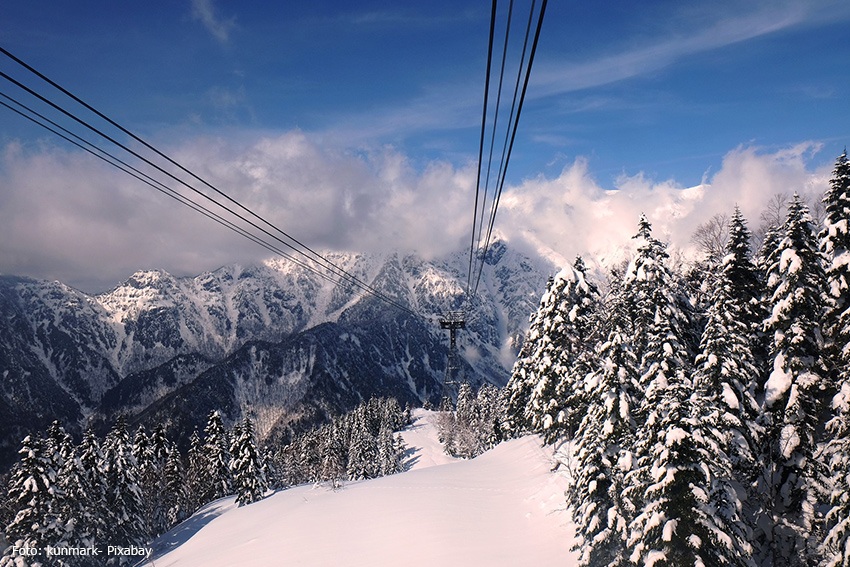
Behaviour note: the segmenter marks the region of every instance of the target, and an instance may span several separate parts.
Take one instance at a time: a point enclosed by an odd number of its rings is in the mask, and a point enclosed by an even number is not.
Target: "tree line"
[[[672,268],[666,244],[656,239],[645,215],[639,219],[636,252],[628,264],[612,272],[604,295],[589,276],[581,258],[549,281],[508,384],[507,429],[513,434],[538,431],[550,443],[569,443],[572,481],[566,497],[577,527],[576,545],[582,565],[631,565],[850,566],[850,272],[850,164],[845,151],[838,159],[823,203],[823,222],[817,227],[804,200],[795,194],[784,217],[767,226],[756,251],[746,220],[737,208],[728,220],[723,247],[698,265],[680,271]]]
[[[13,553],[13,547],[22,548],[117,546],[141,546],[186,519],[203,506],[225,496],[234,496],[239,507],[257,501],[273,491],[308,482],[331,481],[335,487],[344,479],[358,480],[402,471],[406,448],[393,434],[409,422],[409,411],[402,411],[395,399],[372,399],[324,427],[301,434],[286,446],[260,448],[253,423],[248,417],[228,428],[217,410],[210,413],[203,435],[194,432],[187,452],[181,455],[174,443],[167,438],[164,425],[157,425],[150,434],[141,426],[131,435],[125,417],[119,417],[110,432],[101,441],[89,428],[77,445],[57,421],[42,435],[27,436],[22,442],[19,459],[12,468],[0,516],[10,545],[0,560],[0,567],[44,564]],[[48,565],[81,566],[103,563],[88,557],[52,557]]]
[[[348,413],[334,418],[330,423],[294,437],[290,443],[272,456],[277,483],[283,487],[316,482],[328,482],[334,488],[339,488],[347,481],[355,481],[379,477],[404,471],[407,449],[401,437],[393,434],[409,424],[411,420],[409,407],[402,409],[396,399],[392,398],[371,399]]]
[[[468,382],[462,382],[459,387],[455,406],[448,397],[444,398],[437,416],[436,423],[439,439],[448,455],[460,458],[473,458],[492,448],[504,439],[505,391],[490,384],[482,384],[474,395],[471,386]]]

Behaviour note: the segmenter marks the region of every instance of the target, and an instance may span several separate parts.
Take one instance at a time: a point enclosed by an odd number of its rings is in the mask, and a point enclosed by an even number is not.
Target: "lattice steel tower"
[[[457,384],[456,378],[460,368],[460,362],[457,350],[457,330],[465,328],[465,317],[463,311],[451,311],[445,317],[441,318],[440,323],[441,328],[449,330],[450,342],[446,376],[443,387],[444,393],[446,385],[453,385]]]

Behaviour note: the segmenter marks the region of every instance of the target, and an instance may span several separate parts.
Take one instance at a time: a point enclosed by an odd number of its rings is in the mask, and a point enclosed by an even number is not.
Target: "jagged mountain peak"
[[[5,278],[0,284],[0,324],[15,325],[0,332],[0,353],[10,360],[0,393],[0,407],[25,393],[26,376],[38,376],[43,394],[32,404],[30,417],[18,416],[18,433],[30,422],[36,431],[45,427],[36,407],[64,397],[66,404],[60,415],[107,419],[116,413],[128,412],[142,422],[163,420],[191,431],[211,409],[221,409],[234,418],[259,412],[266,416],[263,431],[272,431],[348,409],[371,395],[390,395],[412,402],[439,397],[447,358],[448,338],[437,322],[439,315],[463,306],[467,311],[468,325],[458,340],[465,374],[471,383],[504,383],[548,276],[555,270],[552,263],[500,241],[484,268],[477,297],[467,300],[469,249],[429,260],[409,252],[362,253],[338,252],[326,255],[338,266],[410,311],[387,304],[346,279],[326,278],[288,259],[275,259],[252,265],[229,265],[191,277],[176,277],[164,270],[140,270],[109,292],[93,297],[58,283]],[[19,439],[6,439],[13,446]]]

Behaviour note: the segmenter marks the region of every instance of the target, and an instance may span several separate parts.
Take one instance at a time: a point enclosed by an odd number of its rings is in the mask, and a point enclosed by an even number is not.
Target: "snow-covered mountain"
[[[551,449],[542,447],[537,436],[508,441],[472,460],[462,461],[445,456],[437,439],[432,412],[417,411],[413,425],[401,433],[410,449],[410,471],[387,477],[351,483],[336,491],[325,485],[307,485],[284,490],[254,504],[237,508],[233,496],[210,504],[153,543],[153,556],[145,565],[152,567],[297,565],[307,567],[342,565],[366,565],[378,567],[402,564],[413,567],[486,565],[492,567],[527,565],[538,567],[568,567],[578,564],[571,550],[573,529],[562,500],[567,478],[554,471]]]
[[[178,438],[203,425],[208,411],[219,408],[228,419],[237,420],[248,413],[257,421],[261,435],[315,422],[332,413],[348,410],[370,395],[393,395],[403,402],[437,401],[445,371],[448,341],[438,324],[439,315],[462,305],[469,255],[460,253],[428,261],[414,254],[330,254],[330,259],[390,298],[416,312],[415,316],[385,303],[348,283],[334,283],[288,260],[272,260],[256,266],[228,266],[191,278],[178,278],[160,270],[139,271],[109,292],[92,297],[62,284],[8,276],[0,276],[0,390],[1,430],[0,460],[7,462],[25,433],[42,430],[57,418],[72,432],[88,422],[107,423],[119,412],[138,422],[164,422]],[[465,378],[473,383],[504,383],[548,276],[558,269],[541,255],[524,254],[500,240],[488,250],[478,294],[464,305],[469,323],[459,339]]]

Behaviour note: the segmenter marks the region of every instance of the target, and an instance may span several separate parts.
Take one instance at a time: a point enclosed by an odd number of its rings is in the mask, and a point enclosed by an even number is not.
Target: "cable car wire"
[[[292,244],[283,240],[231,208],[189,184],[115,139],[4,72],[0,71],[0,76],[95,133],[162,173],[201,196],[290,249],[314,262],[318,260],[322,268],[330,272],[389,304],[394,306],[415,316],[419,316],[415,311],[385,295],[381,292],[287,234],[234,199],[224,193],[123,127],[118,124],[1,47],[0,52],[13,60],[34,74],[128,135],[203,183],[236,205],[311,253],[312,257]]]
[[[481,187],[481,174],[483,161],[484,145],[486,129],[490,79],[492,60],[495,27],[497,8],[497,0],[492,0],[491,17],[490,22],[487,63],[485,80],[484,99],[481,124],[481,131],[479,145],[478,164],[473,219],[470,250],[468,276],[467,280],[466,295],[469,297],[472,279],[474,251],[476,247],[476,240],[475,227],[477,224],[477,215],[479,198]]]
[[[335,270],[346,274],[346,277],[363,285],[369,286],[333,263],[307,245],[292,236],[190,170],[143,139],[78,97],[5,49],[0,46],[0,52],[105,121],[147,148],[216,193],[248,214],[291,241],[293,245],[275,238],[283,244],[297,252],[306,256],[312,255],[313,259],[330,266]],[[208,196],[182,181],[177,181],[211,200]],[[213,200],[219,206],[235,215],[237,214]],[[248,223],[267,234],[264,230],[243,218]],[[101,133],[100,134],[119,146],[120,144]],[[136,156],[150,164],[151,163],[133,152]],[[130,151],[124,145],[120,146],[126,151]],[[174,175],[168,174],[172,178],[177,179]],[[300,246],[304,250],[299,250],[296,246]]]
[[[103,161],[146,184],[158,191],[233,231],[273,253],[289,260],[301,267],[332,283],[339,282],[326,274],[305,263],[254,235],[218,214],[188,198],[101,148],[65,128],[12,97],[0,91],[0,96],[12,102],[33,115],[28,114],[0,100],[0,104],[30,121]]]
[[[509,5],[507,20],[505,28],[505,37],[503,46],[494,115],[489,146],[488,164],[484,184],[485,190],[484,199],[481,206],[481,215],[478,226],[476,228],[478,235],[476,250],[480,250],[483,232],[484,214],[486,207],[486,188],[490,186],[490,179],[492,168],[493,154],[495,146],[495,140],[498,127],[502,93],[510,34],[513,11],[513,0],[510,0]],[[508,123],[510,124],[513,114],[513,107]],[[499,176],[501,173],[501,165],[500,163]],[[504,150],[502,156],[502,162],[504,158]],[[522,58],[519,65],[522,66]]]
[[[516,97],[519,87],[520,80],[523,75],[523,63],[534,16],[535,0],[532,4],[523,47],[523,51],[514,92],[514,98],[508,127],[509,137],[506,132],[506,152],[503,146],[502,160],[497,178],[495,194],[491,209],[486,238],[485,237],[483,251],[479,246],[480,255],[475,283],[466,299],[471,300],[476,294],[480,282],[487,253],[490,246],[496,214],[505,182],[507,169],[509,163],[526,94],[533,64],[536,53],[543,21],[548,0],[542,0],[527,65],[525,69],[523,82],[518,104]],[[472,256],[476,251],[471,250],[470,262],[472,265]],[[477,228],[473,225],[473,234]],[[513,108],[516,103],[516,114]],[[472,272],[468,277],[472,278]]]

